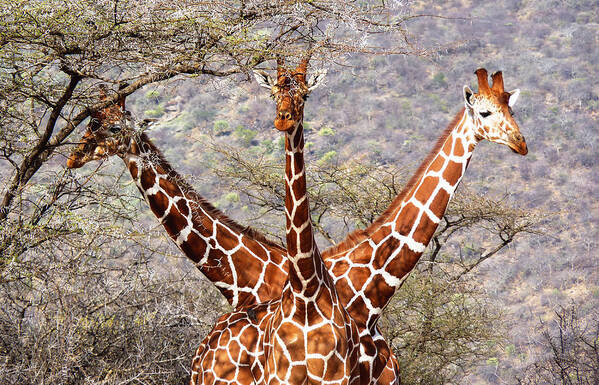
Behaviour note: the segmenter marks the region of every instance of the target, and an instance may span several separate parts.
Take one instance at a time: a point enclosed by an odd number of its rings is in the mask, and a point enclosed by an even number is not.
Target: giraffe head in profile
[[[82,137],[79,141],[77,146],[71,153],[66,164],[68,168],[79,168],[91,161],[106,158],[113,155],[122,155],[127,151],[130,144],[130,138],[133,131],[130,127],[130,115],[128,111],[125,111],[125,100],[123,96],[117,103],[108,106],[101,110],[96,111],[91,114],[91,118]],[[106,90],[103,86],[100,90],[101,100],[105,100],[107,96]]]
[[[296,129],[303,120],[303,114],[304,104],[309,94],[321,84],[326,74],[326,71],[317,71],[307,80],[306,75],[309,58],[304,58],[294,70],[286,68],[283,61],[280,57],[277,61],[277,80],[270,77],[265,71],[257,70],[253,72],[259,85],[269,90],[276,103],[276,116],[274,124],[278,130],[290,133]]]
[[[525,139],[514,119],[512,109],[520,93],[519,88],[509,92],[505,92],[501,70],[492,74],[492,86],[489,86],[488,73],[483,67],[475,71],[478,79],[478,93],[474,93],[466,84],[463,90],[466,111],[472,119],[476,127],[475,134],[479,140],[486,139],[490,141],[506,145],[513,151],[522,155],[526,155],[528,151]]]

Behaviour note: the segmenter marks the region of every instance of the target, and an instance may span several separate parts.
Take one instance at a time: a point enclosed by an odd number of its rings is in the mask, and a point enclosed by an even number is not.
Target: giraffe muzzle
[[[512,151],[521,155],[525,155],[529,152],[528,151],[527,145],[525,139],[522,135],[518,134],[519,135],[514,136],[513,140],[510,142],[509,146]]]
[[[287,132],[291,131],[297,124],[297,120],[293,119],[291,113],[287,111],[283,111],[278,113],[276,118],[274,121],[274,125],[277,130]]]
[[[85,164],[80,159],[72,155],[67,159],[66,166],[69,169],[75,169],[80,168]]]
[[[78,145],[71,153],[68,158],[66,163],[66,167],[70,169],[74,169],[81,168],[86,162],[86,155],[89,150],[89,142],[83,142]]]

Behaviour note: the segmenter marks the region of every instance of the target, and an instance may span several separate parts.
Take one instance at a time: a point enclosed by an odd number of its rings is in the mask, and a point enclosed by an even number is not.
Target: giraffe
[[[376,325],[380,313],[398,286],[399,280],[407,274],[421,253],[406,251],[403,243],[389,241],[381,244],[381,240],[390,229],[401,228],[403,223],[413,223],[409,210],[400,210],[403,201],[407,199],[433,157],[449,134],[449,129],[456,125],[461,117],[470,126],[483,123],[492,128],[487,135],[475,134],[475,143],[486,139],[506,144],[522,154],[526,153],[526,145],[523,137],[518,148],[514,143],[518,142],[519,130],[513,119],[505,110],[510,111],[519,94],[518,90],[507,93],[503,91],[503,81],[500,72],[493,75],[493,90],[489,90],[486,71],[481,69],[476,71],[479,81],[479,94],[474,94],[468,87],[464,87],[464,96],[473,99],[465,101],[466,106],[450,126],[429,157],[424,162],[405,188],[394,200],[389,208],[368,228],[354,232],[338,245],[323,252],[322,256],[329,271],[334,278],[338,293],[343,303],[348,305],[348,312],[358,323],[362,348],[360,358],[361,373],[370,373],[370,379],[379,379],[379,383],[392,383],[397,380],[397,361],[381,336]],[[256,339],[249,338],[243,340],[236,336],[235,328],[249,330],[251,322],[258,322],[255,337],[263,328],[262,319],[270,306],[264,305],[247,313],[242,312],[222,316],[212,332],[204,341],[197,352],[201,352],[211,337],[217,336],[218,329],[231,333],[237,347],[239,362],[250,356],[254,350],[259,357],[260,351],[252,347]],[[283,261],[283,269],[267,269],[262,267],[260,271],[270,271],[269,277],[254,274],[250,269],[235,269],[235,265],[222,270],[226,273],[240,274],[244,272],[251,272],[244,278],[234,278],[236,283],[247,282],[247,289],[257,292],[272,279],[286,275],[286,262],[281,253],[276,254],[271,247],[271,254],[261,261],[267,265],[272,263],[279,265],[269,258],[279,255]],[[73,154],[75,165],[83,156],[84,149],[89,150],[93,159],[105,156],[94,154],[95,144],[105,140],[110,125],[102,124],[102,136],[96,137],[88,132],[82,141],[82,145]],[[273,291],[263,290],[268,295],[260,297],[255,295],[247,296],[248,302],[274,298],[281,292],[283,279],[278,279],[280,286],[273,284]],[[243,362],[229,372],[241,384],[248,378]],[[485,104],[492,107],[497,113],[489,120],[489,111],[484,110]],[[260,370],[261,364],[257,359],[251,370]],[[224,262],[211,265],[212,270],[221,268]],[[218,277],[215,273],[211,278],[219,286]],[[390,274],[380,266],[388,267],[395,275]],[[404,266],[405,269],[390,269],[395,266]],[[244,304],[244,301],[230,301],[231,303]],[[444,211],[447,203],[438,207]],[[204,263],[211,261],[209,254]],[[371,246],[369,240],[373,240],[375,248]],[[238,290],[242,295],[248,291]],[[103,149],[100,154],[109,153]],[[376,296],[372,302],[370,296]],[[191,379],[197,378],[197,372]]]
[[[337,290],[349,313],[357,321],[362,348],[360,358],[361,382],[399,383],[398,362],[378,331],[377,322],[383,310],[397,289],[419,259],[433,235],[469,163],[476,144],[484,139],[506,145],[515,152],[525,156],[528,151],[526,143],[513,117],[511,109],[519,96],[519,90],[504,92],[502,72],[492,74],[493,86],[489,87],[487,70],[481,68],[476,71],[480,90],[476,94],[467,86],[463,87],[464,106],[442,134],[433,149],[388,209],[369,227],[351,234],[337,246],[325,251],[323,257],[336,285]],[[202,363],[210,370],[209,380],[213,380],[219,369],[229,374],[237,367],[248,368],[248,376],[231,376],[226,379],[241,384],[252,374],[262,379],[264,363],[252,359],[262,357],[264,352],[256,341],[260,339],[273,306],[272,302],[255,309],[245,309],[223,316],[201,346],[194,360],[192,383],[200,383],[199,364],[202,352],[210,351],[209,358]],[[243,362],[229,362],[225,359],[209,363],[219,350],[221,359],[230,345],[228,341],[232,341],[238,357],[252,358]],[[244,347],[242,333],[249,330],[247,339],[250,343]],[[274,82],[263,81],[274,87]]]
[[[279,303],[265,333],[264,343],[266,356],[265,379],[266,384],[322,384],[348,384],[359,380],[357,363],[358,349],[358,334],[357,327],[340,302],[334,284],[324,264],[314,238],[307,192],[304,160],[303,111],[305,98],[316,85],[306,84],[306,72],[309,58],[304,58],[292,74],[284,67],[282,58],[278,60],[278,74],[274,92],[277,114],[274,124],[277,129],[285,133],[285,151],[286,157],[285,180],[286,192],[285,199],[287,256],[289,260],[288,278]]]
[[[124,96],[118,102],[94,113],[79,144],[72,152],[67,161],[67,168],[79,168],[91,161],[116,155],[122,158],[138,188],[152,211],[179,249],[212,281],[233,307],[265,301],[274,297],[279,297],[287,274],[284,248],[253,229],[239,225],[214,207],[191,187],[171,166],[145,133],[135,130],[129,113],[125,109]],[[106,89],[102,88],[100,92],[102,99],[107,98]]]
[[[368,228],[351,234],[336,247],[332,248],[326,260],[341,296],[353,294],[343,299],[359,327],[375,328],[380,315],[402,281],[412,269],[422,254],[434,234],[451,198],[462,179],[477,144],[484,140],[506,145],[515,153],[526,155],[528,151],[525,139],[513,117],[512,109],[519,95],[519,89],[508,92],[504,90],[503,77],[500,71],[492,74],[493,85],[489,86],[487,70],[481,68],[475,71],[478,81],[478,93],[474,93],[467,85],[463,87],[464,108],[458,113],[440,137],[432,150],[409,181],[404,189],[394,200],[388,209]],[[361,259],[367,268],[362,282],[355,287],[356,280],[342,280],[343,275],[351,273]],[[352,287],[342,287],[348,283]]]
[[[217,333],[211,333],[208,338],[217,346],[202,346],[192,365],[194,371],[191,383],[225,382],[231,379],[221,375],[230,373],[240,362],[228,362],[224,352],[239,351],[238,342],[233,338],[238,331],[252,336],[257,343],[252,347],[260,349],[260,353],[254,351],[244,356],[261,357],[260,370],[253,373],[255,382],[269,384],[322,384],[347,384],[359,382],[358,355],[358,332],[357,327],[340,302],[331,278],[322,260],[314,238],[307,193],[304,159],[303,116],[304,102],[311,91],[317,87],[325,73],[318,73],[306,83],[306,72],[309,59],[307,55],[293,72],[285,68],[282,58],[277,60],[277,79],[275,83],[264,71],[256,74],[259,81],[271,90],[276,106],[275,128],[285,133],[285,188],[286,238],[288,265],[288,279],[283,289],[280,300],[271,302],[265,312],[262,304],[257,306],[262,312],[249,307],[244,318],[239,311],[228,318],[232,321],[222,323],[226,329],[216,326]],[[247,323],[258,312],[262,313],[260,322],[254,322],[251,327],[240,328],[239,316]],[[226,366],[214,364],[224,357]],[[205,371],[216,377],[206,377]],[[223,345],[223,339],[232,341]]]

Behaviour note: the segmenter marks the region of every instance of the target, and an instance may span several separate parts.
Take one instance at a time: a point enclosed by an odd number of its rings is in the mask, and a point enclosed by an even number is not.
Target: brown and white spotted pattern
[[[282,261],[276,264],[259,263],[266,260],[273,261],[272,254],[273,249],[280,253],[278,246],[256,241],[255,237],[249,237],[235,224],[215,210],[190,190],[181,188],[184,184],[157,156],[156,150],[142,133],[139,143],[135,142],[128,154],[123,158],[128,167],[137,186],[158,219],[178,247],[188,256],[225,296],[232,299],[231,304],[237,307],[239,298],[247,296],[251,298],[260,298],[260,294],[255,288],[268,288],[265,279],[271,275],[269,269],[283,270]],[[245,268],[254,270],[257,274],[255,284],[249,286],[238,280],[242,275],[236,270]],[[279,284],[270,278],[269,283]],[[252,264],[252,260],[260,262]],[[170,182],[179,180],[176,184]]]
[[[343,249],[353,244],[353,250],[328,258],[339,293],[354,293],[351,297],[342,299],[359,326],[366,325],[362,333],[375,327],[381,313],[402,281],[412,269],[426,248],[446,210],[447,205],[463,176],[477,143],[483,139],[508,145],[512,150],[523,155],[527,153],[526,143],[510,111],[520,91],[504,92],[501,71],[493,74],[493,88],[489,87],[487,71],[479,68],[476,72],[479,82],[479,91],[476,95],[466,86],[464,90],[465,107],[457,116],[440,138],[435,147],[409,182],[407,187],[395,200],[389,208],[366,233],[346,240]],[[354,278],[349,280],[342,278],[356,275],[359,268],[364,279],[360,282]],[[363,265],[358,264],[360,259],[364,261]]]
[[[264,344],[264,331],[268,329],[269,324],[276,309],[279,305],[279,300],[268,303],[242,307],[221,317],[197,350],[192,363],[191,384],[264,384],[265,357]]]
[[[286,132],[286,156],[287,160],[286,183],[287,246],[289,262],[289,280],[283,291],[280,306],[275,312],[269,328],[266,332],[264,344],[266,357],[265,378],[267,384],[302,384],[306,382],[314,384],[346,384],[359,379],[357,368],[358,348],[358,334],[357,327],[340,302],[331,278],[326,270],[315,243],[310,219],[303,156],[303,128],[301,123],[291,132]]]

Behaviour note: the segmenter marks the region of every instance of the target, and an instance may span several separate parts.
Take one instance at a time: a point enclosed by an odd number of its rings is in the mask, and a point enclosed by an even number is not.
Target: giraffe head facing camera
[[[326,75],[326,71],[317,71],[307,80],[306,75],[309,57],[305,57],[294,70],[289,69],[284,66],[284,62],[282,58],[277,58],[277,80],[273,79],[269,74],[261,70],[254,71],[254,75],[259,85],[269,90],[276,103],[276,115],[274,123],[276,129],[290,133],[296,129],[303,120],[303,114],[304,104],[310,93],[321,84]]]

